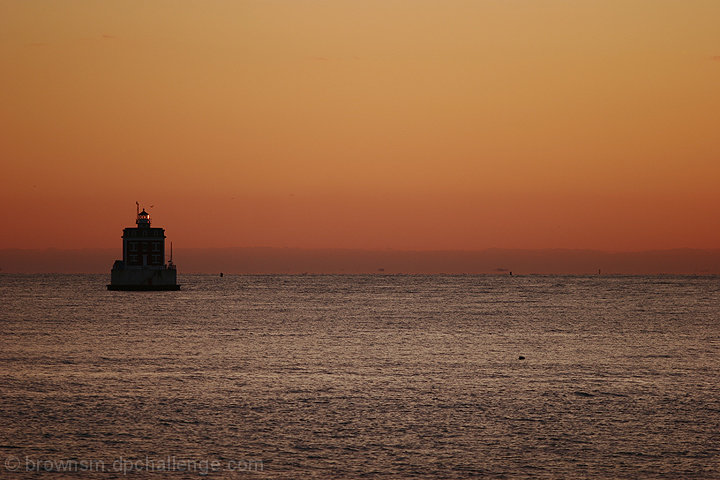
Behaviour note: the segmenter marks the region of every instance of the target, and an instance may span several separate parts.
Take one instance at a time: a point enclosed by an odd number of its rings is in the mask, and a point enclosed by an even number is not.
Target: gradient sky
[[[16,1],[0,1],[0,197],[4,210],[0,248],[71,248],[120,246],[121,228],[133,225],[136,199],[149,208],[157,226],[164,226],[177,247],[261,246],[417,249],[557,248],[629,250],[720,247],[720,3],[716,0],[561,0],[442,0]]]

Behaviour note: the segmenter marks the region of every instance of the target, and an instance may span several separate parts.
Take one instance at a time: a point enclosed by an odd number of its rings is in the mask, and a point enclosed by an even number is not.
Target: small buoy
[[[525,357],[523,356],[519,356],[518,359],[521,360],[525,360]]]

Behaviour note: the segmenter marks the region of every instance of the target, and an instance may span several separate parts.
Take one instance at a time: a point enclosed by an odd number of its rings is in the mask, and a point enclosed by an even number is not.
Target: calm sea
[[[0,282],[0,478],[444,478],[720,478],[720,277],[437,276],[180,276],[181,292],[107,292],[108,275],[2,275]]]

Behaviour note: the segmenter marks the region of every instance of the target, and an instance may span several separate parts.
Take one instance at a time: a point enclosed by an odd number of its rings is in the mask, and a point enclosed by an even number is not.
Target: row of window
[[[163,263],[162,255],[150,255],[148,261],[148,265],[162,265]],[[133,265],[142,265],[142,261],[140,256],[132,254],[128,256],[128,264]]]
[[[129,251],[134,252],[141,250],[144,252],[147,252],[149,247],[149,242],[128,242],[128,247]],[[152,252],[158,252],[162,251],[162,242],[152,242]]]
[[[164,237],[164,229],[160,228],[155,229],[126,229],[124,233],[125,237]]]

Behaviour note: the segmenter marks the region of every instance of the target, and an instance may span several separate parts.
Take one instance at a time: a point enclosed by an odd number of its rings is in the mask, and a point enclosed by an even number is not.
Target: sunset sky
[[[612,251],[720,247],[720,0],[505,0],[19,1],[0,0],[0,195],[4,210],[0,248],[52,248],[120,247],[121,228],[134,225],[135,201],[141,202],[178,248],[245,246],[388,249],[578,248]]]

